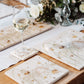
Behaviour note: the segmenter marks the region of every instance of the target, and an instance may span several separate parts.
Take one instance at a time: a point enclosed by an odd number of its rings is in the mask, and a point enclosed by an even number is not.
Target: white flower
[[[38,6],[34,5],[31,5],[30,11],[30,15],[35,18],[37,18],[39,15],[39,11]]]
[[[38,5],[39,10],[42,16],[43,13],[43,5],[42,4],[38,4]]]
[[[72,3],[76,3],[76,0],[72,0]]]
[[[40,17],[38,16],[43,13],[43,8],[42,4],[37,4],[39,5],[31,5],[30,10],[30,15],[34,18]]]
[[[79,7],[79,9],[83,14],[84,12],[84,3],[81,3]]]

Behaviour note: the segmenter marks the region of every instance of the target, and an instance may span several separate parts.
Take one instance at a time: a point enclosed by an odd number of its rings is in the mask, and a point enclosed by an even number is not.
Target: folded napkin
[[[36,49],[30,48],[23,46],[25,47],[20,47],[17,49],[12,51],[11,54],[11,55],[16,57],[21,60],[25,60],[29,58],[38,53],[38,51]]]
[[[68,74],[69,71],[67,69],[63,68],[58,65],[57,65],[54,63],[43,58],[38,55],[34,57],[19,65],[9,70],[5,73],[6,75],[14,80],[20,84],[51,84],[55,82],[60,79],[67,74]]]

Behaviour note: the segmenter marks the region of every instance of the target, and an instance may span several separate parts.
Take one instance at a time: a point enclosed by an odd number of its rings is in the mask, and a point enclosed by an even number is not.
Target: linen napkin
[[[18,48],[17,49],[12,51],[11,54],[11,55],[16,57],[21,60],[25,60],[29,58],[38,53],[38,51],[37,50],[33,48],[29,48],[24,46],[23,48],[23,46]]]

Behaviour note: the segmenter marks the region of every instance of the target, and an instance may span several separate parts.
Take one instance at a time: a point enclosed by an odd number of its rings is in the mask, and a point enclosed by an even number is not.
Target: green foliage
[[[43,14],[39,16],[36,20],[37,21],[39,21],[50,22],[54,24],[54,21],[56,21],[54,16],[56,12],[54,9],[56,7],[58,7],[62,8],[64,4],[63,5],[63,0],[42,0],[42,2],[41,2],[43,6]],[[81,0],[75,0],[76,2],[77,3],[72,3],[72,0],[70,0],[70,5],[69,3],[71,11],[71,15],[70,18],[74,20],[81,16],[81,12],[80,14],[79,8],[78,8],[81,2]],[[75,7],[76,8],[78,9],[78,12],[75,11]]]
[[[49,22],[54,23],[53,20],[54,22],[55,18],[54,16],[56,12],[54,9],[56,6],[56,2],[55,1],[57,0],[42,0],[42,2],[41,2],[43,6],[43,14],[39,16],[36,20],[39,21]]]

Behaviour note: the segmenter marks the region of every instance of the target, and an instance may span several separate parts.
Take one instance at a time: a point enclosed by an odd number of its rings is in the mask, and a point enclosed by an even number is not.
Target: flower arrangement
[[[62,21],[61,18],[62,17],[61,14],[61,10],[64,4],[63,5],[63,0],[42,0],[40,4],[36,5],[32,4],[30,8],[30,15],[36,19],[36,21],[41,21],[54,23],[55,20],[56,22],[55,13],[58,18],[59,16],[58,20],[59,18],[60,22]],[[74,19],[73,20],[83,17],[84,17],[84,1],[78,0],[70,0],[70,2],[69,6],[71,10],[71,11],[70,19]]]
[[[53,9],[56,7],[56,3],[55,0],[42,0],[41,3],[43,6],[43,14],[42,15],[38,15],[40,16],[35,20],[40,21],[49,22],[53,23],[53,22],[55,19],[54,14],[55,16],[56,11]]]

